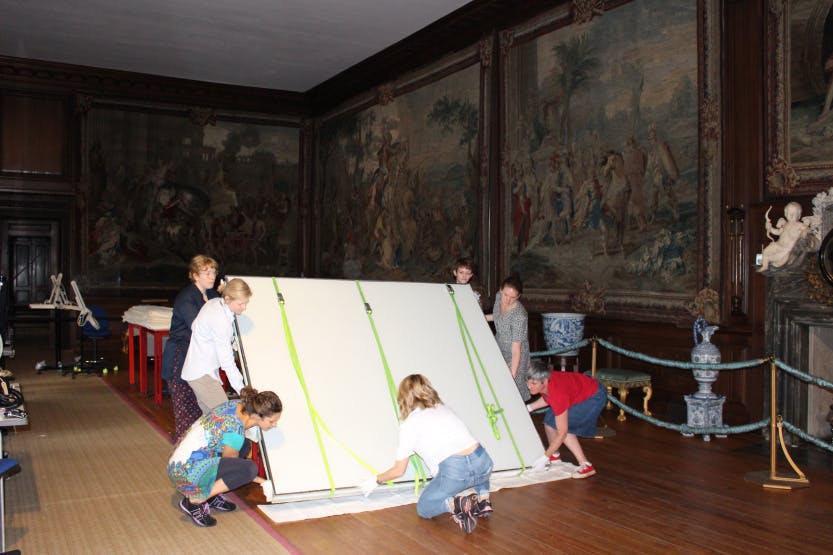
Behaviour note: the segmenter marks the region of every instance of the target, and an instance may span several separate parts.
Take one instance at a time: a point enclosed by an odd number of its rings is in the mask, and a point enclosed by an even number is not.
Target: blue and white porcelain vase
[[[719,349],[710,341],[711,337],[719,328],[713,325],[709,326],[703,318],[699,318],[695,321],[694,328],[694,346],[691,352],[691,362],[703,364],[719,364],[721,361],[721,355]],[[712,392],[712,385],[717,379],[719,374],[719,370],[700,369],[692,369],[693,375],[698,384],[698,390],[693,396],[700,398],[717,398],[716,394]],[[698,333],[702,339],[698,341]]]
[[[578,313],[542,313],[543,329],[544,337],[548,350],[556,350],[565,348],[582,340],[584,335],[584,323],[586,315]],[[578,356],[578,350],[573,350],[558,354],[558,356]]]

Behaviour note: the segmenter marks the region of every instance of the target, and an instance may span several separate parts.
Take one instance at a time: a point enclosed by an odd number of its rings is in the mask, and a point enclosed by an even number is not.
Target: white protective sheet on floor
[[[417,496],[412,485],[395,488],[381,486],[366,498],[358,494],[349,496],[262,505],[257,506],[269,519],[276,523],[284,523],[352,513],[372,511],[416,503]],[[519,476],[517,472],[508,472],[492,475],[491,492],[506,488],[518,487],[559,480],[568,479],[577,466],[567,463],[561,462],[554,464],[545,471],[535,472],[528,470]],[[499,512],[500,508],[499,502],[495,510]]]
[[[454,304],[446,284],[376,282],[242,276],[254,292],[246,312],[238,318],[240,341],[250,382],[257,390],[274,390],[284,402],[284,413],[276,428],[266,433],[263,442],[266,467],[275,487],[276,502],[355,494],[355,486],[372,473],[385,471],[393,462],[398,438],[398,423],[395,390],[403,376],[420,372],[429,378],[443,399],[464,421],[493,458],[495,471],[518,470],[543,454],[543,446],[495,342],[494,337],[469,286],[451,286],[467,333],[462,334]],[[495,437],[487,409],[492,404],[497,410],[496,427],[500,438]],[[291,336],[297,355],[298,370],[293,365],[287,334]],[[275,285],[283,296],[287,324],[285,328]],[[389,366],[394,393],[392,397],[381,353]],[[378,337],[378,344],[361,293],[371,310]],[[413,463],[400,481],[412,481],[415,475]]]

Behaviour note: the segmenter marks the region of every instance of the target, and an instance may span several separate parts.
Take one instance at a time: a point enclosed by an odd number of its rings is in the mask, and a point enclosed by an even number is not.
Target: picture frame
[[[627,2],[592,3],[596,9],[583,11],[564,6],[500,34],[502,99],[501,204],[503,215],[501,265],[506,275],[517,274],[523,279],[525,304],[537,311],[567,310],[580,293],[603,284],[606,317],[681,322],[691,318],[691,306],[700,291],[719,289],[722,156],[722,110],[720,4],[717,0],[684,1],[634,0]],[[625,176],[629,158],[646,164],[633,178]],[[665,24],[662,34],[649,26]],[[614,192],[618,190],[630,189],[630,197]],[[647,23],[639,14],[652,13]],[[581,89],[581,80],[591,85]]]
[[[766,4],[766,70],[765,81],[767,108],[766,115],[766,160],[764,192],[768,198],[813,194],[825,188],[833,177],[833,142],[828,139],[833,130],[833,113],[830,109],[833,101],[833,17],[831,2],[812,0],[769,0]]]

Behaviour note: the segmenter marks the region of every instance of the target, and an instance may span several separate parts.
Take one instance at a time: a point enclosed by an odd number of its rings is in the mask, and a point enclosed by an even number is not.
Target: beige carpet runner
[[[232,513],[216,514],[218,524],[212,528],[198,528],[176,507],[179,500],[167,478],[166,463],[171,447],[164,437],[106,386],[99,378],[85,375],[74,379],[50,372],[39,375],[23,370],[13,361],[6,366],[13,370],[22,386],[30,422],[29,428],[9,432],[4,439],[4,449],[21,463],[22,471],[6,480],[6,549],[19,549],[25,554],[128,554],[219,553],[276,554],[292,552],[274,532],[261,525],[255,512],[246,512],[245,504]]]

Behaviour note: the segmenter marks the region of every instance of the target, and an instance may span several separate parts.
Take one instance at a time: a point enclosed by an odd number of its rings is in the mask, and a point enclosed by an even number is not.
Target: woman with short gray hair
[[[527,372],[526,383],[531,395],[541,394],[539,398],[527,405],[529,412],[547,406],[547,412],[544,418],[544,427],[548,442],[545,454],[534,462],[533,469],[541,470],[552,462],[561,461],[559,450],[562,444],[566,446],[576,458],[580,467],[571,474],[572,478],[586,478],[596,473],[594,466],[587,459],[578,440],[578,435],[589,436],[595,435],[596,423],[599,415],[607,400],[607,393],[605,387],[595,379],[581,373],[553,371],[540,359],[533,359]]]

